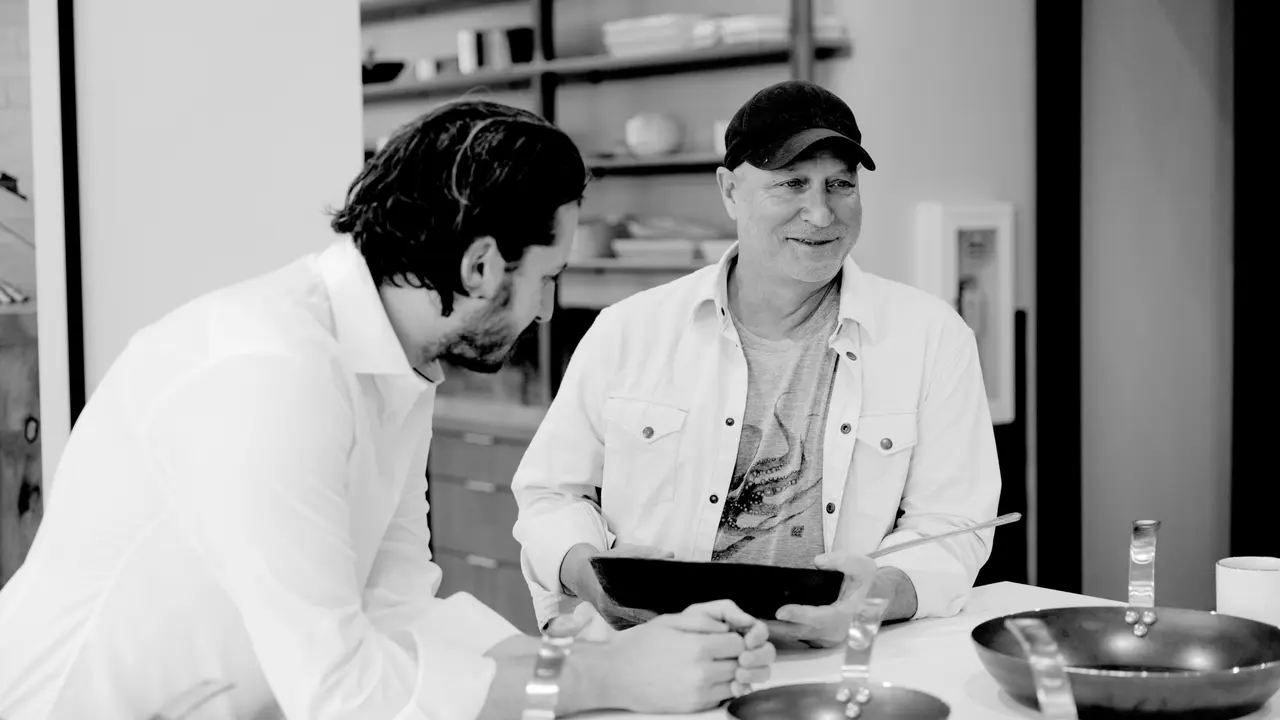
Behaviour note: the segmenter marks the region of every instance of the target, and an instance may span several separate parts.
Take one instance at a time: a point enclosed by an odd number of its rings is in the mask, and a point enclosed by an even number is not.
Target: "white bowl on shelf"
[[[681,148],[683,141],[683,127],[679,120],[671,115],[663,113],[640,113],[628,119],[624,127],[625,145],[635,155],[641,158],[661,156],[675,153]]]
[[[649,264],[687,264],[693,262],[697,251],[697,244],[694,240],[680,239],[622,238],[612,240],[612,250],[620,261]]]

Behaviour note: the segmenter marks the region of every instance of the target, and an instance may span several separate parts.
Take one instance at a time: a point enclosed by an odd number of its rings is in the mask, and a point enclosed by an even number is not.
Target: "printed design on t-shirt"
[[[778,397],[769,420],[772,426],[765,431],[748,423],[744,425],[734,475],[731,480],[712,561],[732,560],[753,542],[766,539],[773,533],[782,532],[794,538],[803,536],[806,529],[799,525],[787,527],[787,523],[820,500],[821,471],[813,465],[821,459],[820,447],[823,417],[819,414],[806,414],[803,434],[798,438],[788,430],[785,418],[797,416],[795,405],[801,401],[795,392],[785,392]],[[767,437],[782,445],[780,454],[777,448],[766,448],[762,454],[759,446]]]

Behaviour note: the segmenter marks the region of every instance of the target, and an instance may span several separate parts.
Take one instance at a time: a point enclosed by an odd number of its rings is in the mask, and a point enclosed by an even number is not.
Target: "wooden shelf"
[[[782,63],[790,59],[791,51],[788,43],[745,43],[718,46],[706,49],[630,57],[592,56],[569,58],[517,65],[506,70],[478,72],[472,74],[442,76],[423,81],[394,81],[390,83],[365,86],[364,99],[366,103],[389,102],[430,96],[461,93],[478,88],[494,89],[527,89],[538,75],[547,74],[572,83],[593,83],[609,80],[630,79],[731,68]],[[849,43],[819,44],[815,51],[815,58],[822,59],[846,56],[850,51]]]
[[[638,158],[626,156],[611,157],[591,156],[585,158],[590,170],[595,177],[616,176],[634,176],[709,173],[713,172],[722,164],[723,156],[711,153],[684,153],[651,158]],[[376,152],[375,147],[364,148],[364,157],[367,162]]]
[[[364,0],[360,5],[361,24],[382,22],[415,16],[428,15],[452,11],[473,9],[485,5],[514,4],[520,0]]]
[[[589,168],[596,177],[613,176],[632,176],[714,172],[722,163],[724,156],[712,153],[687,153],[647,158],[640,158],[627,156],[611,157],[588,157],[587,161]]]
[[[460,94],[476,89],[499,90],[528,89],[540,71],[537,64],[530,63],[515,66],[505,71],[480,71],[470,74],[452,74],[440,76],[423,81],[409,80],[400,80],[364,86],[364,100],[366,104],[397,101],[442,95]],[[407,67],[401,77],[411,77],[411,71]]]
[[[717,261],[700,261],[659,263],[602,258],[590,260],[575,261],[567,267],[560,280],[558,302],[560,307],[590,309],[601,309],[634,294],[672,281],[712,264]]]
[[[566,80],[591,83],[617,79],[627,79],[781,63],[788,61],[791,55],[790,44],[783,42],[768,43],[738,43],[715,46],[710,48],[630,57],[594,56],[559,59],[546,64],[552,71]],[[848,43],[829,44],[820,44],[815,50],[815,58],[826,59],[846,54],[851,50]]]

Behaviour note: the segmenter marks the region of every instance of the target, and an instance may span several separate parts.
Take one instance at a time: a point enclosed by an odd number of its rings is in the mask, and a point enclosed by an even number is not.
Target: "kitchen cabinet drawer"
[[[511,534],[518,512],[516,501],[505,487],[483,481],[433,474],[429,485],[433,546],[464,553],[473,553],[518,565],[520,558],[520,547]]]
[[[433,437],[428,459],[428,470],[431,475],[445,475],[458,478],[479,480],[509,486],[527,446],[499,437],[474,433],[454,433],[437,430]]]
[[[444,598],[458,592],[467,592],[501,615],[523,632],[537,636],[538,630],[529,588],[519,568],[498,562],[491,558],[475,555],[462,555],[443,550],[435,554],[434,560],[442,569],[443,577],[438,596]]]

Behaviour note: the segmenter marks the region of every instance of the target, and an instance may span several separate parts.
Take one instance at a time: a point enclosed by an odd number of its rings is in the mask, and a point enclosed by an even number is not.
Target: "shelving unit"
[[[559,307],[599,310],[638,292],[672,281],[708,265],[710,261],[696,261],[688,263],[639,263],[610,258],[571,262],[562,277],[558,301]]]
[[[586,158],[588,167],[595,177],[607,177],[669,175],[692,173],[711,173],[721,164],[722,155],[710,153],[682,153],[657,157],[643,158],[628,156],[605,157],[601,156],[590,156]],[[375,154],[376,149],[368,146],[365,150],[366,161]]]
[[[488,5],[509,5],[528,0],[361,0],[361,24],[368,24],[459,10],[469,10]]]
[[[519,568],[519,549],[510,535],[516,506],[510,491],[511,478],[557,387],[567,358],[594,312],[637,292],[674,280],[709,264],[705,261],[659,264],[600,259],[572,263],[561,277],[557,300],[558,311],[551,322],[537,327],[535,366],[514,362],[505,381],[463,377],[463,382],[445,382],[438,399],[429,465],[433,550],[444,571],[441,595],[466,590],[499,611],[525,632],[536,632],[527,589]],[[788,64],[791,78],[812,80],[815,61],[849,56],[850,44],[815,40],[812,0],[789,0],[792,32],[791,42],[718,45],[710,48],[632,57],[592,56],[557,58],[554,45],[555,0],[364,0],[361,12],[362,23],[378,23],[444,12],[460,12],[484,6],[532,1],[536,44],[533,62],[504,69],[435,77],[427,80],[404,79],[363,88],[366,106],[431,101],[477,89],[537,92],[537,111],[548,120],[556,122],[558,87]],[[723,156],[702,151],[653,158],[589,156],[586,160],[594,176],[606,178],[714,173]],[[508,385],[514,376],[537,382],[537,392],[514,393]],[[493,396],[459,395],[450,386],[482,387],[489,381]],[[538,402],[521,404],[495,397],[538,397]],[[465,371],[449,368],[450,378]]]
[[[516,65],[508,69],[441,76],[421,81],[393,81],[389,83],[369,86],[364,92],[365,104],[453,94],[479,88],[494,90],[528,89],[539,76],[551,76],[564,83],[590,83],[783,63],[791,57],[792,46],[782,43],[742,43],[695,50],[630,57],[592,56],[567,58]],[[850,49],[848,43],[828,44],[815,46],[815,59],[828,59],[847,55]]]
[[[680,154],[646,158],[638,158],[626,156],[608,158],[604,157],[587,157],[587,163],[595,177],[616,176],[634,176],[713,172],[720,165],[722,158],[720,154],[706,153],[685,153]]]

